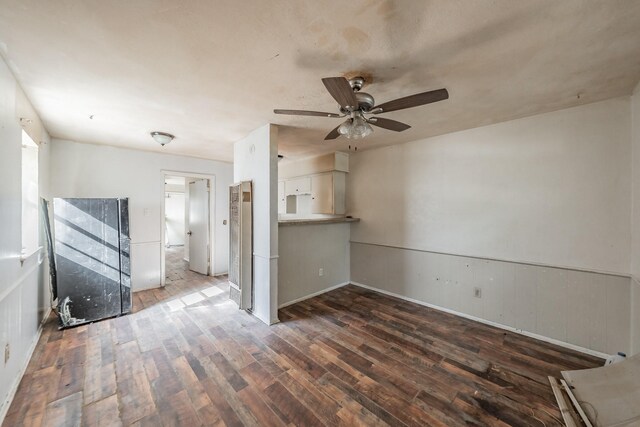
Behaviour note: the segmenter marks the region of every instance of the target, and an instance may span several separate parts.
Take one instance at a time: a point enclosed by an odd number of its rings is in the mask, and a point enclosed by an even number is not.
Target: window
[[[39,202],[38,175],[38,146],[23,129],[22,134],[22,239],[22,256],[27,257],[33,254],[39,247],[39,210],[38,206]]]

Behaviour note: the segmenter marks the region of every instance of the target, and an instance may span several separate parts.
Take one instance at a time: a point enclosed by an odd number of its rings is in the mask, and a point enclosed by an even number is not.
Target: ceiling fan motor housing
[[[364,111],[368,111],[372,109],[375,104],[375,101],[372,95],[362,92],[356,92],[355,95],[359,105],[359,109],[363,110]]]
[[[368,111],[372,109],[375,103],[374,99],[369,93],[359,92],[365,84],[365,78],[357,76],[348,80],[349,84],[353,90],[356,98],[358,102],[358,109],[364,111]]]
[[[356,92],[355,95],[356,99],[358,102],[358,108],[356,109],[366,112],[370,110],[374,107],[375,103],[373,96],[367,93],[361,92]],[[348,114],[350,112],[341,107],[340,110],[342,114]]]

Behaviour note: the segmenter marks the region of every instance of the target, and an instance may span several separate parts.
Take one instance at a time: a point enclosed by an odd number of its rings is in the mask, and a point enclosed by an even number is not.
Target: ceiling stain
[[[361,71],[354,70],[342,73],[342,76],[346,78],[346,79],[350,79],[356,77],[362,77],[365,81],[365,87],[373,83],[374,81],[373,75],[371,72],[365,71],[359,70]],[[365,90],[364,88],[363,91]]]
[[[330,40],[328,36],[326,35],[321,35],[317,40],[317,44],[320,48],[324,47],[328,44]]]
[[[364,75],[368,84],[365,88],[379,103],[446,86],[451,98],[444,102],[390,113],[384,117],[410,124],[412,128],[400,134],[380,129],[361,143],[359,149],[400,143],[629,94],[640,79],[640,0],[538,0],[524,3],[511,0],[437,1],[369,0],[297,2],[286,0],[227,0],[185,2],[146,0],[131,2],[88,2],[25,0],[2,0],[0,19],[0,51],[53,138],[160,151],[147,132],[168,126],[181,143],[168,146],[168,152],[206,158],[232,160],[233,143],[268,121],[286,128],[279,135],[280,152],[289,158],[347,148],[348,140],[323,141],[324,137],[340,120],[275,115],[274,107],[336,112],[336,103],[323,86],[321,77]],[[85,119],[95,113],[96,120]]]
[[[356,53],[361,54],[365,52],[370,48],[371,44],[370,36],[362,30],[358,28],[354,27],[348,27],[342,30],[342,35],[347,44],[348,49],[350,53]]]
[[[392,19],[396,13],[396,2],[392,0],[383,0],[379,5],[376,10],[378,15],[382,17],[384,20],[388,20]]]

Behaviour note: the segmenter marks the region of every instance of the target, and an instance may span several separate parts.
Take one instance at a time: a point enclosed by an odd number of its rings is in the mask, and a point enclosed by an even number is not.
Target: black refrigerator
[[[128,199],[68,198],[54,198],[53,215],[55,243],[56,284],[58,301],[58,312],[61,328],[75,326],[129,313],[132,306],[131,296],[129,218],[128,207]]]

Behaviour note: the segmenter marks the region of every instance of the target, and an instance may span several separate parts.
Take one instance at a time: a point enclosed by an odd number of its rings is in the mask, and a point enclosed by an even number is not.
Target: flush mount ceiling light
[[[169,143],[175,138],[174,135],[168,133],[156,131],[150,133],[150,134],[154,140],[162,146],[163,146]]]

